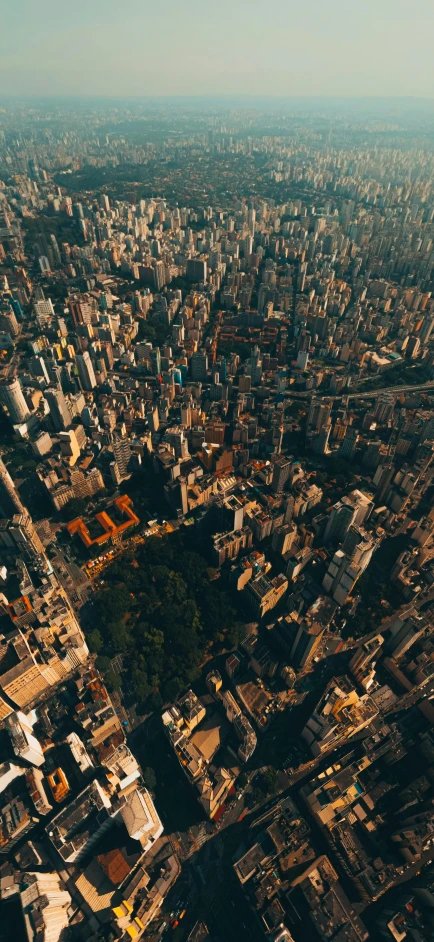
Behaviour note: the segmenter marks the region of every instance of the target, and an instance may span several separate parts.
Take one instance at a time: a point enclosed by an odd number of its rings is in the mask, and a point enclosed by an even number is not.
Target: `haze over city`
[[[125,4],[109,0],[76,0],[71,5],[50,0],[17,0],[2,5],[0,40],[0,96],[77,95],[90,96],[231,95],[276,96],[434,96],[434,64],[432,54],[432,37],[434,33],[434,9],[430,0],[379,0],[367,0],[362,4],[349,3],[345,0],[309,0],[305,4],[290,0],[273,0],[266,4],[257,0],[221,0],[217,3],[168,0],[162,5],[145,0],[126,0]]]

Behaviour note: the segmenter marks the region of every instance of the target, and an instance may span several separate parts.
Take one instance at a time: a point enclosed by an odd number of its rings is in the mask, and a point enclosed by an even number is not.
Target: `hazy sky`
[[[86,95],[91,96],[224,95],[402,95],[434,97],[434,0],[227,0],[58,0],[0,0],[0,95]]]

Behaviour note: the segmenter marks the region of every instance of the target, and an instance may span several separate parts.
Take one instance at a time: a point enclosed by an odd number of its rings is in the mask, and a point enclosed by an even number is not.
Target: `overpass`
[[[322,402],[330,402],[340,400],[344,398],[349,400],[354,399],[371,399],[376,398],[384,394],[396,393],[397,395],[404,392],[418,392],[434,389],[434,381],[430,381],[422,384],[415,385],[387,386],[377,390],[372,390],[368,392],[345,392],[338,395],[326,395],[318,396],[313,391],[309,390],[301,392],[286,390],[286,395],[288,398],[304,400],[311,402],[313,401]]]

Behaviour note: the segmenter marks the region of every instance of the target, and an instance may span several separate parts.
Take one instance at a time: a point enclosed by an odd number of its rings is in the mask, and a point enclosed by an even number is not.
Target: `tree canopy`
[[[136,550],[136,555],[125,555],[108,568],[105,575],[106,585],[96,594],[87,637],[90,649],[97,654],[104,674],[115,690],[118,682],[109,661],[118,654],[123,654],[124,672],[121,685],[132,695],[140,712],[161,708],[163,703],[174,699],[197,679],[208,653],[215,644],[235,647],[244,633],[244,625],[237,620],[229,593],[211,580],[207,561],[197,552],[190,548],[184,536],[178,533],[163,538],[151,537]]]

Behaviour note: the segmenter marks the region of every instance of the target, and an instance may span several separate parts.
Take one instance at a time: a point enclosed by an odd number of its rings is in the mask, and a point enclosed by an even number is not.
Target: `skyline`
[[[20,0],[3,11],[3,36],[0,42],[0,79],[3,96],[29,97],[58,96],[139,98],[160,97],[222,96],[299,97],[431,97],[434,93],[434,70],[430,47],[431,28],[434,24],[434,12],[426,0],[416,0],[410,11],[403,1],[382,0],[381,9],[371,0],[362,9],[346,7],[342,0],[335,0],[326,9],[316,0],[301,10],[293,1],[274,0],[265,13],[257,1],[239,0],[235,7],[226,0],[204,11],[198,0],[191,0],[181,9],[171,0],[161,9],[133,0],[123,7],[97,0],[90,6],[79,0],[60,21],[54,0],[42,0],[36,7],[27,0]]]
[[[52,96],[0,99],[0,926],[13,924],[15,942],[274,942],[433,942],[434,860],[434,106],[430,99],[228,96],[106,98]],[[187,56],[171,56],[159,47],[160,58],[178,70]]]

